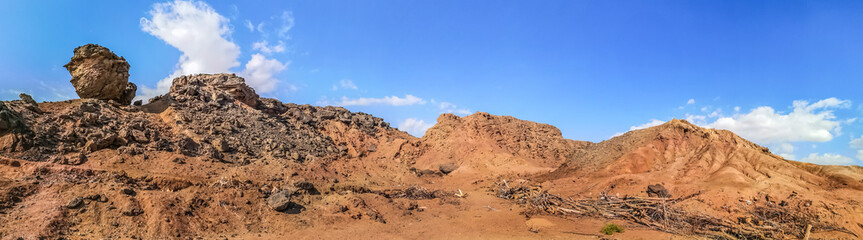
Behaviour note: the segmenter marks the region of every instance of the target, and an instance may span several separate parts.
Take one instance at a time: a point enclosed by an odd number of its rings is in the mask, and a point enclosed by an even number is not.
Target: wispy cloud
[[[334,84],[332,87],[332,90],[335,91],[341,88],[342,89],[344,89],[357,90],[358,88],[351,79],[343,79],[339,81],[338,84]]]
[[[653,119],[649,122],[645,123],[641,125],[635,126],[631,126],[629,130],[630,131],[632,131],[657,126],[662,124],[666,122],[655,119]],[[619,132],[615,134],[611,137],[616,137],[624,134],[625,133]]]
[[[852,139],[852,140],[849,145],[850,145],[851,148],[857,150],[857,153],[856,158],[859,160],[863,161],[863,136],[859,137],[861,138]]]
[[[293,12],[291,11],[283,11],[279,18],[281,20],[281,24],[278,30],[278,34],[280,38],[286,39],[290,39],[290,35],[288,35],[289,31],[293,28],[295,24],[295,20],[293,16]]]
[[[458,108],[455,104],[448,102],[440,102],[438,103],[433,100],[432,99],[432,103],[437,103],[438,105],[439,110],[443,113],[453,113],[459,115],[469,115],[473,113],[470,109],[462,108]]]
[[[285,46],[283,41],[278,41],[280,42],[276,45],[271,45],[265,40],[264,40],[257,42],[253,43],[253,50],[257,50],[263,53],[269,54],[276,53],[280,53],[285,51]]]
[[[811,154],[801,160],[801,161],[806,162],[825,165],[849,165],[853,163],[853,161],[851,158],[837,154],[825,153],[820,155],[817,153],[811,153]]]
[[[408,94],[404,97],[392,96],[388,96],[381,98],[367,98],[363,97],[354,99],[351,99],[346,97],[342,97],[341,101],[331,105],[346,106],[359,106],[380,105],[401,106],[405,106],[421,104],[425,104],[426,101],[418,97]],[[329,103],[324,101],[323,103]]]

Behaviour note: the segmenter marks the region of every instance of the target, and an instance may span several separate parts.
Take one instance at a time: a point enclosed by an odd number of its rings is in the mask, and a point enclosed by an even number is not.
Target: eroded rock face
[[[196,75],[188,75],[175,78],[170,91],[173,93],[187,93],[191,91],[195,91],[202,87],[206,91],[214,91],[206,88],[213,88],[227,92],[235,99],[251,107],[257,107],[260,103],[259,96],[252,88],[245,84],[245,80],[233,74],[200,74]],[[187,96],[193,98],[198,96]],[[181,96],[185,94],[178,94]]]
[[[94,44],[88,44],[75,48],[74,54],[69,63],[64,66],[70,73],[72,77],[71,82],[75,88],[78,95],[82,98],[93,98],[103,100],[113,100],[125,105],[129,105],[134,97],[137,86],[128,82],[130,65],[124,58],[116,55],[107,48]]]

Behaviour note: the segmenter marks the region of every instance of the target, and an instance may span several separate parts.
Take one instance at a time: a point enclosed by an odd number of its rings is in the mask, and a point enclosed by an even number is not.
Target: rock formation
[[[72,76],[71,82],[75,88],[78,95],[82,98],[93,98],[103,100],[113,100],[124,105],[129,105],[134,97],[137,89],[136,85],[128,82],[130,65],[124,58],[118,56],[106,48],[95,44],[86,44],[75,49],[74,54],[69,63],[64,66],[69,71]]]
[[[135,85],[128,82],[128,63],[97,44],[78,47],[68,68],[73,76],[72,82],[83,99],[38,103],[26,93],[19,100],[0,103],[0,239],[279,239],[286,238],[347,239],[394,238],[398,239],[563,238],[589,237],[610,220],[628,229],[615,238],[671,239],[678,236],[729,239],[780,239],[800,236],[810,228],[814,238],[856,239],[863,235],[863,168],[854,166],[825,166],[789,161],[728,131],[707,129],[679,120],[635,131],[598,143],[565,139],[555,126],[480,112],[464,117],[444,113],[421,139],[390,127],[383,119],[339,107],[299,105],[259,96],[235,74],[199,74],[175,78],[170,91],[143,104],[127,105],[134,91]]]

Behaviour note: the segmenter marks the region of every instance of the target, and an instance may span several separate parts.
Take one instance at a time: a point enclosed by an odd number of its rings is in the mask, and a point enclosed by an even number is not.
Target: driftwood
[[[603,194],[597,199],[565,199],[536,187],[524,185],[511,186],[504,181],[494,189],[498,197],[514,201],[526,207],[530,214],[575,215],[627,220],[654,229],[675,234],[696,235],[717,239],[785,239],[789,238],[800,239],[810,231],[839,231],[855,235],[846,229],[835,227],[821,221],[818,215],[810,212],[791,210],[782,207],[768,206],[753,207],[749,212],[749,217],[732,220],[718,218],[698,213],[688,212],[676,206],[675,204],[699,195],[698,193],[677,198],[665,198],[617,197]]]

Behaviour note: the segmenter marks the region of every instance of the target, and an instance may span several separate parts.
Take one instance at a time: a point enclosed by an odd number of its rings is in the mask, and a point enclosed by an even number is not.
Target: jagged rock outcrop
[[[70,81],[74,86],[79,97],[84,98],[93,98],[103,100],[113,100],[124,105],[129,105],[134,97],[137,89],[136,85],[128,82],[130,65],[124,58],[116,55],[107,48],[94,44],[86,44],[75,49],[74,54],[69,63],[64,66],[70,73],[73,77]]]

